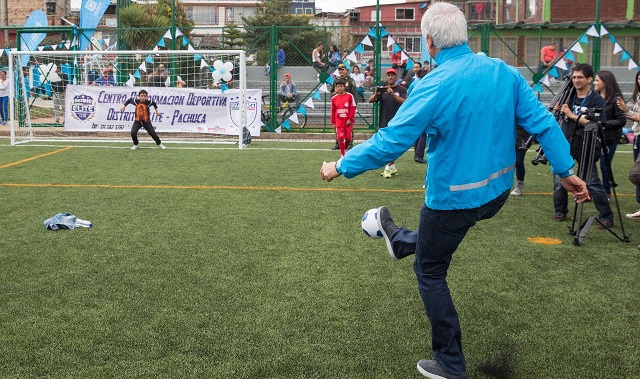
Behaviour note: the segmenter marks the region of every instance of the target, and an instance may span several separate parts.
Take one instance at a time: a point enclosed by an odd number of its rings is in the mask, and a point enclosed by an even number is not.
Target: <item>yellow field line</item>
[[[72,146],[69,146],[64,148],[47,153],[35,156],[18,161],[0,166],[0,169],[2,169],[20,164],[27,162],[44,157],[62,152],[69,150],[73,148]]]

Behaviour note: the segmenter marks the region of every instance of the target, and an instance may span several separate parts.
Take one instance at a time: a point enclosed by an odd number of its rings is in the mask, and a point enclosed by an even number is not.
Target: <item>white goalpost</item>
[[[12,145],[38,141],[77,141],[122,142],[131,140],[130,130],[135,117],[135,107],[121,108],[127,99],[137,96],[141,89],[147,90],[149,99],[157,102],[159,115],[151,108],[151,122],[163,142],[196,143],[219,143],[238,144],[239,148],[249,146],[252,136],[259,136],[260,126],[261,89],[246,89],[246,56],[243,50],[161,50],[139,51],[52,51],[10,51],[9,56],[10,108],[10,132]],[[151,138],[141,135],[141,143],[152,142]]]

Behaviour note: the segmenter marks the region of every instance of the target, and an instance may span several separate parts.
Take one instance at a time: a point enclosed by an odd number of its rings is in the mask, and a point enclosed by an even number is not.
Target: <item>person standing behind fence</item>
[[[616,98],[622,98],[621,91],[613,73],[606,70],[600,70],[596,75],[594,82],[594,90],[601,95],[605,102],[604,112],[607,120],[602,122],[604,139],[600,157],[600,165],[602,176],[603,185],[609,201],[611,196],[611,176],[609,173],[609,169],[606,163],[605,152],[609,162],[612,162],[619,141],[622,136],[622,129],[626,123],[626,118],[624,113],[616,104]]]
[[[516,181],[516,186],[510,194],[512,196],[521,196],[523,193],[524,182],[525,176],[525,156],[528,149],[527,143],[530,137],[530,135],[525,129],[518,125],[516,125],[516,141],[515,145],[516,157],[515,163]]]
[[[339,147],[342,156],[344,156],[347,149],[352,139],[354,119],[356,112],[356,103],[355,98],[352,94],[345,91],[346,80],[339,78],[334,82],[335,93],[331,101],[331,122],[334,126]]]
[[[551,45],[545,46],[541,50],[539,72],[543,72],[545,70],[550,67],[551,63],[555,60],[558,54],[558,43],[552,43]]]
[[[312,55],[312,65],[317,69],[323,71],[325,68],[323,49],[324,46],[322,42],[318,42],[315,49],[313,50]]]
[[[364,101],[364,89],[363,87],[365,80],[364,74],[361,73],[360,70],[359,66],[355,65],[354,64],[350,77],[354,80],[359,99],[360,101]]]
[[[6,125],[8,120],[9,112],[8,106],[9,96],[9,80],[7,79],[7,75],[6,71],[0,71],[0,112],[1,124]]]
[[[123,112],[128,104],[132,104],[136,106],[135,113],[135,117],[131,132],[131,137],[134,145],[130,150],[137,150],[139,146],[137,135],[138,132],[141,127],[145,129],[155,142],[160,149],[165,149],[165,148],[152,125],[150,118],[150,107],[154,107],[156,115],[160,115],[156,102],[148,99],[148,94],[146,90],[143,89],[139,91],[139,99],[132,98],[128,99],[121,108],[119,112]]]
[[[277,45],[276,48],[277,51],[276,56],[277,67],[280,68],[284,66],[286,57],[285,53],[281,46]]]
[[[633,155],[634,163],[640,156],[640,71],[636,71],[634,89],[632,95],[632,99],[633,105],[632,110],[628,108],[624,100],[620,97],[616,99],[617,106],[625,113],[626,118],[633,121],[632,130],[634,134],[633,149]],[[640,210],[633,213],[626,214],[626,217],[632,219],[640,219]],[[636,202],[640,203],[640,186],[636,186],[635,196]]]
[[[51,81],[51,85],[55,118],[55,122],[58,123],[60,122],[60,115],[64,116],[65,99],[66,91],[66,87],[68,83],[68,76],[64,73],[62,71],[60,66],[58,66],[56,72],[59,79],[55,81]]]

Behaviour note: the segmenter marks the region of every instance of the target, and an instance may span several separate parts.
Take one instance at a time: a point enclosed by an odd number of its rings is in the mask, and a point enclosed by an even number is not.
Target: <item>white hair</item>
[[[455,46],[467,42],[467,25],[465,17],[461,10],[456,6],[448,3],[440,2],[436,2],[430,6],[422,17],[421,26],[421,30],[425,38],[430,35],[436,48],[440,49]]]

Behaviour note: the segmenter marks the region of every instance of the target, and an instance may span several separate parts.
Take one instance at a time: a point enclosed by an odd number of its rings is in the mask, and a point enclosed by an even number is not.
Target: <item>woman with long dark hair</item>
[[[602,122],[604,137],[600,158],[600,165],[602,176],[603,185],[609,200],[611,192],[611,177],[607,163],[612,161],[619,141],[622,135],[622,129],[626,123],[626,118],[624,113],[616,104],[616,98],[623,98],[619,86],[612,72],[605,70],[600,70],[596,75],[594,82],[594,88],[601,96],[605,101],[605,121]]]

